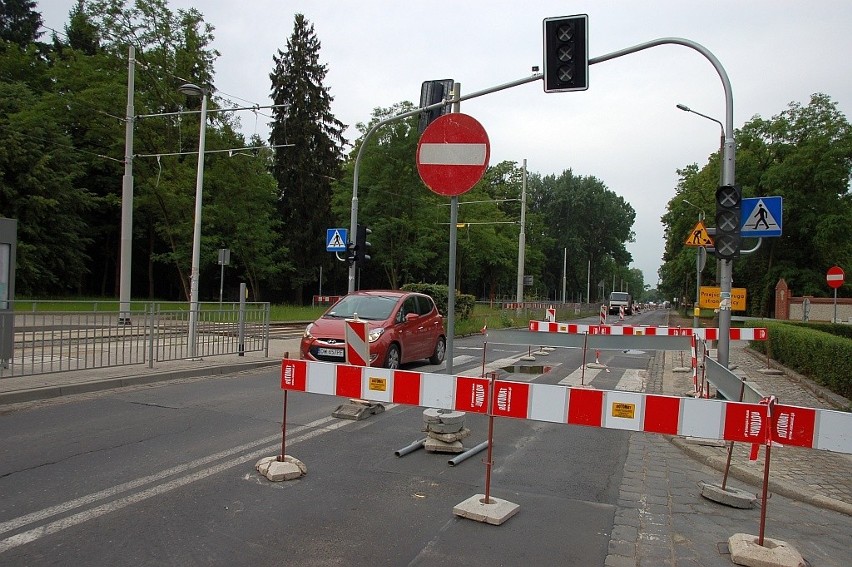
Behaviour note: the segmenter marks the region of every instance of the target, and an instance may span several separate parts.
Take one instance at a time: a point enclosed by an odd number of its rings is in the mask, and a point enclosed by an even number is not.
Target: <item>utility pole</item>
[[[122,181],[121,229],[120,242],[119,307],[119,324],[130,324],[131,272],[133,193],[133,132],[135,119],[134,102],[135,74],[135,46],[129,46],[128,65],[127,98],[125,130],[125,144],[124,175]]]
[[[516,295],[516,301],[519,306],[517,311],[520,312],[520,306],[523,302],[523,286],[525,259],[525,214],[527,171],[527,160],[523,159],[523,164],[522,183],[520,224],[518,260]]]

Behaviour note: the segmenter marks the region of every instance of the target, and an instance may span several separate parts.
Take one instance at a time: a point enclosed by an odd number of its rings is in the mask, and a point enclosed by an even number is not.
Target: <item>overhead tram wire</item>
[[[205,149],[204,154],[223,153],[227,152],[232,154],[244,150],[267,149],[273,149],[285,147],[293,147],[295,144],[282,144],[278,145],[266,146],[266,145],[224,149],[211,150]],[[134,154],[133,158],[149,158],[153,157],[158,158],[162,157],[186,155],[197,155],[199,151],[188,151],[184,152],[173,152],[149,154]]]

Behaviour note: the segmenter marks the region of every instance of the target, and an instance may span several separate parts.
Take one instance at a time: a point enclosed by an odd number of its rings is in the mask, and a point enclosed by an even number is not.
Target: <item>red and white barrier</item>
[[[694,335],[699,339],[706,340],[719,340],[719,328],[696,328],[637,326],[574,324],[542,321],[529,321],[529,330],[535,332],[600,335],[627,336],[681,336],[688,337]],[[731,328],[729,334],[730,340],[768,340],[767,328]]]
[[[625,315],[625,310],[624,306],[620,306],[619,309],[619,319],[620,321],[624,321]]]
[[[693,377],[694,393],[698,393],[698,373],[697,350],[697,337],[694,335],[692,335],[691,340],[691,365]]]
[[[555,322],[556,320],[556,309],[551,306],[546,311],[546,315],[545,320],[549,322]]]
[[[608,310],[606,305],[601,305],[600,312],[600,325],[605,325],[607,321],[607,318]]]
[[[501,380],[494,380],[495,395],[491,407],[493,416],[673,435],[680,435],[749,443],[763,443],[767,437],[767,405],[658,395],[624,391],[611,391]],[[283,359],[282,365],[281,389],[363,399],[372,401],[447,409],[487,414],[489,380],[485,378],[426,373],[299,360]],[[775,405],[775,428],[769,434],[774,443],[852,454],[852,414],[838,411]]]
[[[345,359],[348,364],[362,366],[368,366],[370,357],[368,339],[369,327],[368,322],[356,319],[345,319]]]

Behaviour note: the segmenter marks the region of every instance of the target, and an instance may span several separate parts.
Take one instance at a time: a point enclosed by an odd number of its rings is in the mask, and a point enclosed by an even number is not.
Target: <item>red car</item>
[[[302,359],[343,363],[345,359],[345,336],[344,321],[357,315],[359,319],[367,321],[369,326],[370,365],[397,369],[400,364],[428,358],[431,364],[440,364],[444,360],[446,349],[446,339],[443,326],[443,318],[431,297],[424,294],[400,291],[360,291],[349,294],[330,307],[320,318],[307,326],[301,342],[300,355]]]

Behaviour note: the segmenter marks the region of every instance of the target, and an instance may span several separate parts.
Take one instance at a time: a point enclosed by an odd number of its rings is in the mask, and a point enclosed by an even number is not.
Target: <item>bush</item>
[[[439,311],[442,315],[446,317],[448,312],[449,287],[445,285],[420,283],[404,284],[401,290],[422,293],[430,296],[434,300]],[[469,318],[473,310],[475,303],[475,296],[467,294],[457,293],[455,299],[455,314],[457,318],[463,320]]]
[[[768,341],[751,341],[750,346],[756,351],[769,354],[770,358],[847,398],[852,398],[852,340],[843,336],[834,335],[810,325],[795,324],[764,320],[746,322],[748,327],[766,327],[768,332]],[[819,325],[819,327],[846,327],[842,325]]]

